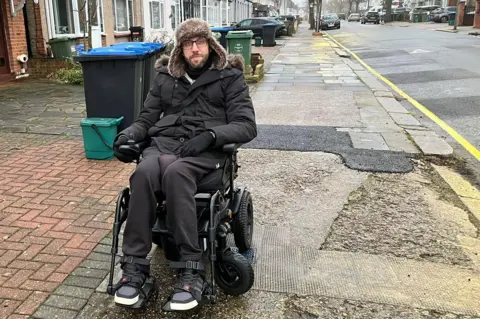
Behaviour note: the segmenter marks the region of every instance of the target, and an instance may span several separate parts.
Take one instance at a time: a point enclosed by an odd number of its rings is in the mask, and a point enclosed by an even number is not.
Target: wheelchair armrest
[[[139,145],[138,146],[138,148],[141,154],[146,148],[148,148],[150,146],[151,140],[149,139],[145,140],[144,140],[135,144]]]
[[[132,158],[133,157],[139,159],[142,153],[150,144],[150,139],[149,139],[138,142],[136,142],[132,140],[129,140],[127,145],[123,145],[119,146],[119,149],[123,151],[125,153],[130,153]]]
[[[238,149],[242,144],[236,143],[230,143],[222,146],[222,150],[225,154],[226,153],[230,155],[233,155]]]

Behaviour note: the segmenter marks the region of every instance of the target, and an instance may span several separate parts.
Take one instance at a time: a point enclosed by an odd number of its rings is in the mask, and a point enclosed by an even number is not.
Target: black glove
[[[133,140],[126,135],[121,133],[115,138],[113,145],[114,156],[119,160],[122,162],[126,163],[130,163],[134,161],[137,157],[135,154],[126,150],[122,150],[121,151],[120,146],[124,145],[128,145],[128,140]]]
[[[180,152],[180,157],[190,157],[190,156],[194,157],[207,150],[213,144],[215,140],[214,133],[210,131],[207,131],[197,136],[186,142]]]

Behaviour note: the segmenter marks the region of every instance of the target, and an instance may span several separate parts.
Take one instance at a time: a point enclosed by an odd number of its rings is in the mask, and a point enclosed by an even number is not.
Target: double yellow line
[[[404,92],[394,84],[387,79],[376,71],[363,61],[354,53],[328,34],[326,34],[331,40],[341,47],[350,54],[357,60],[369,71],[380,79],[384,82],[401,96],[407,100],[419,110],[444,130],[451,136],[471,154],[480,162],[480,151],[456,131],[424,106]]]

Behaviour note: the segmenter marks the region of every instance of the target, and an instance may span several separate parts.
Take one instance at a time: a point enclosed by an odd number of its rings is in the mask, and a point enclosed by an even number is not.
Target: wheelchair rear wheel
[[[234,216],[233,221],[233,231],[235,243],[241,254],[250,248],[251,248],[253,231],[253,201],[250,192],[245,191],[242,196],[239,208]]]
[[[217,261],[215,264],[215,280],[218,287],[224,291],[228,295],[239,296],[249,291],[253,285],[254,281],[254,274],[253,267],[243,255],[235,251],[229,250],[223,254],[222,259]]]

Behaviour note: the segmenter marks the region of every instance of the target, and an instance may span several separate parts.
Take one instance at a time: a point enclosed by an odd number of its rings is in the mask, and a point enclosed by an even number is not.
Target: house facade
[[[92,16],[92,26],[98,31],[94,34],[100,34],[96,45],[107,46],[116,43],[130,40],[130,26],[143,26],[145,41],[171,38],[176,27],[183,21],[189,18],[195,17],[203,19],[213,26],[228,26],[232,23],[252,16],[253,8],[251,0],[0,0],[0,80],[25,77],[33,69],[44,69],[46,65],[53,65],[60,62],[50,58],[51,54],[48,45],[49,40],[61,37],[75,38],[79,43],[83,41],[87,17]],[[29,58],[26,63],[21,63],[23,54]]]

